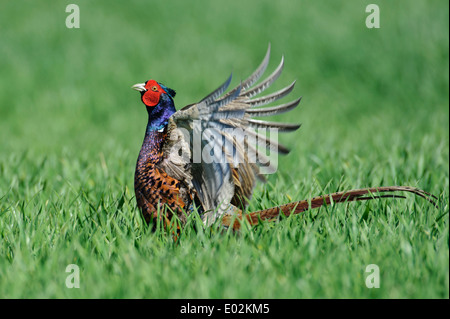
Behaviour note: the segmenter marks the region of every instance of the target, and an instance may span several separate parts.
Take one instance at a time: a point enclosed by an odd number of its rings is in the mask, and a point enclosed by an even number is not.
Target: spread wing
[[[264,180],[261,170],[261,166],[270,170],[270,159],[265,154],[267,150],[285,154],[289,152],[287,148],[275,141],[270,139],[270,132],[276,131],[287,132],[297,130],[301,125],[265,121],[253,118],[275,115],[292,110],[299,104],[301,98],[280,105],[260,108],[260,107],[282,98],[289,94],[293,89],[295,82],[276,92],[260,97],[254,98],[265,91],[281,74],[284,62],[283,58],[275,71],[262,81],[256,84],[266,70],[270,55],[270,45],[262,62],[253,74],[234,88],[226,92],[231,80],[231,76],[218,88],[196,104],[191,104],[176,112],[172,118],[178,128],[184,130],[184,137],[190,146],[192,183],[205,210],[210,211],[209,216],[213,220],[224,213],[230,207],[230,203],[239,208],[245,208],[251,196],[257,178]]]

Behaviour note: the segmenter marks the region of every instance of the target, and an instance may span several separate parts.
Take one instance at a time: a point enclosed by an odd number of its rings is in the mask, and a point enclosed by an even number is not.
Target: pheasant
[[[283,56],[277,68],[266,78],[257,84],[268,66],[270,51],[270,45],[261,64],[248,78],[232,89],[226,92],[231,81],[232,75],[219,87],[197,103],[188,105],[177,111],[174,105],[176,91],[155,80],[149,80],[144,83],[135,84],[132,88],[140,92],[142,101],[146,107],[148,114],[148,122],[143,142],[136,164],[134,185],[137,204],[147,224],[158,218],[167,225],[175,214],[183,226],[188,216],[196,210],[206,227],[219,220],[223,226],[238,230],[244,218],[252,225],[258,224],[261,220],[272,220],[283,214],[287,216],[329,204],[371,199],[385,197],[405,197],[392,194],[392,192],[409,192],[426,199],[434,204],[436,197],[420,189],[404,186],[375,187],[351,190],[317,197],[246,214],[246,209],[257,180],[265,181],[263,168],[270,169],[270,160],[262,150],[284,154],[289,153],[289,149],[267,136],[270,131],[289,132],[297,130],[301,125],[266,121],[254,118],[276,115],[293,110],[300,103],[301,97],[277,106],[261,107],[287,96],[294,89],[295,81],[283,89],[261,97],[254,98],[265,91],[281,74],[284,63]],[[374,196],[375,192],[389,194]]]

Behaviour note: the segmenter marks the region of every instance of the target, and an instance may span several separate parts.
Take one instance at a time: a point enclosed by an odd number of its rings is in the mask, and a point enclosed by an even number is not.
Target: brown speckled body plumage
[[[158,210],[161,212],[160,216],[165,216],[170,220],[172,213],[180,214],[183,209],[190,204],[190,198],[183,197],[181,190],[186,187],[178,180],[168,175],[160,166],[164,157],[163,150],[163,145],[167,138],[167,131],[165,128],[163,132],[153,131],[147,131],[144,140],[137,162],[136,167],[134,186],[135,187],[136,199],[146,221],[148,222],[157,217]],[[164,206],[166,206],[166,210],[163,215]]]

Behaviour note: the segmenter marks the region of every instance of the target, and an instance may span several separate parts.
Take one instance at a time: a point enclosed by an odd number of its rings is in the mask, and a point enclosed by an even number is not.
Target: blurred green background
[[[67,29],[65,7],[69,2],[25,1],[7,1],[1,3],[1,61],[0,129],[2,154],[24,150],[57,153],[64,149],[78,153],[88,151],[108,153],[120,148],[134,154],[138,151],[146,122],[146,115],[137,94],[129,88],[134,83],[153,78],[177,90],[176,104],[178,108],[200,99],[225,79],[233,71],[236,83],[251,73],[261,60],[270,41],[272,45],[272,67],[276,66],[282,54],[286,56],[286,67],[277,87],[296,79],[297,85],[293,95],[305,97],[296,113],[284,116],[303,123],[303,129],[294,139],[305,152],[313,152],[307,141],[314,139],[317,145],[331,146],[330,139],[336,142],[334,149],[358,135],[372,136],[383,130],[401,131],[405,139],[431,133],[443,140],[448,140],[448,17],[446,1],[378,1],[381,13],[381,29],[368,29],[365,25],[367,0],[349,3],[340,1],[262,1],[254,2],[230,1],[225,4],[207,1],[141,1],[77,2],[81,12],[81,28]],[[339,135],[329,134],[330,127]]]
[[[145,129],[147,115],[137,93],[130,86],[154,78],[177,91],[176,108],[198,101],[221,83],[233,72],[233,85],[246,77],[259,65],[270,42],[272,47],[271,70],[285,57],[285,70],[272,89],[280,89],[296,78],[297,84],[291,96],[304,96],[300,105],[294,112],[278,116],[276,120],[303,123],[301,130],[281,137],[281,141],[292,149],[291,155],[279,159],[279,173],[269,177],[269,186],[258,185],[255,195],[271,191],[277,204],[316,195],[329,185],[330,190],[392,184],[419,186],[448,200],[449,123],[449,75],[448,0],[418,1],[296,1],[288,0],[235,1],[73,1],[80,7],[80,29],[69,29],[65,26],[67,1],[1,1],[0,8],[0,193],[3,244],[0,251],[7,261],[0,264],[4,290],[10,296],[21,296],[29,274],[28,263],[48,270],[51,252],[65,251],[53,236],[45,257],[36,251],[23,260],[23,279],[14,281],[9,267],[30,245],[13,212],[24,213],[23,221],[33,220],[33,214],[44,209],[51,216],[68,211],[77,201],[80,188],[93,201],[107,194],[116,199],[125,194],[132,204],[134,167]],[[447,262],[441,260],[436,281],[446,280],[447,288],[432,286],[427,296],[448,296],[448,245],[446,246]],[[381,28],[367,29],[365,7],[371,3],[379,4]],[[248,293],[213,294],[206,290],[195,295],[202,297],[252,297],[261,295]],[[326,288],[312,288],[313,296],[339,296],[340,287],[338,283],[333,293],[325,294]],[[410,287],[396,294],[383,293],[374,296],[407,296]],[[42,296],[62,296],[51,289]],[[61,234],[66,228],[49,224]],[[258,208],[262,201],[253,201],[250,208]],[[351,284],[346,297],[368,296],[351,294]],[[304,296],[293,292],[284,297]],[[111,296],[128,296],[125,291]],[[445,219],[448,231],[448,207]],[[80,240],[80,246],[90,245]]]

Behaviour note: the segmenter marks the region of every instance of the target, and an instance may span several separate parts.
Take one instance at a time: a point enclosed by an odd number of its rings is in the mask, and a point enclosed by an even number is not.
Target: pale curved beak
[[[145,87],[145,83],[140,83],[133,85],[131,88],[141,92],[144,92],[148,90]]]

